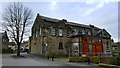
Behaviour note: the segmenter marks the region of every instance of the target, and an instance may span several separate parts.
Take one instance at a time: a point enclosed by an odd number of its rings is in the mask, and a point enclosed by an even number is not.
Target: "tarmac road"
[[[75,67],[82,68],[103,68],[101,67],[100,67],[96,64],[81,63],[72,63],[68,62],[64,59],[55,59],[55,61],[48,60],[47,58],[41,57],[36,56],[25,53],[22,53],[23,57],[24,55],[25,57],[16,58],[11,56],[16,54],[3,54],[2,57],[2,68],[15,68],[13,67],[17,68],[21,67],[22,68],[26,67],[24,68],[38,68],[36,67],[40,68],[42,67],[45,68],[43,67],[48,68],[65,68],[63,67],[68,68],[72,67],[71,68]]]

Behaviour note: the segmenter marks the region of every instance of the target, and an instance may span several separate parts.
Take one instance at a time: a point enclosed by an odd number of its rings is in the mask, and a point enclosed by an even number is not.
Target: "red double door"
[[[82,54],[89,56],[89,55],[94,56],[100,56],[103,52],[103,46],[100,44],[93,44],[85,43],[87,44],[82,44]]]
[[[94,43],[92,42],[93,39],[89,37],[86,37],[82,39],[83,40],[83,42],[82,42],[82,54],[87,56],[100,56],[103,53],[103,45],[102,42],[96,42]],[[87,40],[91,40],[91,42]],[[85,40],[86,40],[86,41]],[[85,41],[85,42],[84,41]]]

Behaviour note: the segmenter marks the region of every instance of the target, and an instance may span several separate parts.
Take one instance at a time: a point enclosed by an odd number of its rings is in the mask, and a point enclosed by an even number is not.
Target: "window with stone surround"
[[[67,30],[67,37],[70,37],[70,32],[71,31]]]
[[[85,34],[85,30],[82,30],[82,34],[84,35]]]
[[[117,47],[112,47],[113,50],[117,50]]]
[[[79,30],[78,29],[74,29],[74,35],[78,35]]]
[[[53,26],[51,29],[51,35],[55,36],[55,28]]]
[[[41,35],[39,35],[40,31],[41,30],[37,30],[37,37]]]
[[[59,48],[57,49],[63,49],[63,43],[61,42],[59,42]]]
[[[39,30],[40,35],[41,37],[41,27]]]
[[[63,29],[61,28],[59,28],[59,36],[63,36]]]
[[[36,28],[33,32],[33,38],[36,38]]]
[[[36,39],[38,36],[38,31],[36,29]]]
[[[92,32],[88,31],[88,35],[91,35],[91,33]]]

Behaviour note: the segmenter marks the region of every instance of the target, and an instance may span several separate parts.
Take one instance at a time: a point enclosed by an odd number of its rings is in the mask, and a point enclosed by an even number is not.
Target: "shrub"
[[[100,57],[90,57],[90,62],[97,64],[100,62]]]
[[[82,62],[88,62],[88,57],[81,57]]]
[[[2,53],[14,53],[16,51],[11,50],[13,49],[7,48],[9,49],[2,49]]]
[[[80,62],[80,57],[70,57],[69,60],[69,62]]]
[[[86,57],[70,57],[69,60],[69,62],[87,62],[88,60],[88,58]]]
[[[109,64],[109,62],[114,58],[112,57],[102,57],[102,63]]]
[[[108,63],[114,65],[119,65],[120,67],[120,56],[118,57],[113,57],[113,59]]]
[[[71,57],[70,59],[69,57],[69,62],[88,62],[88,57]],[[90,62],[98,64],[100,62],[100,58],[98,57],[90,57]]]

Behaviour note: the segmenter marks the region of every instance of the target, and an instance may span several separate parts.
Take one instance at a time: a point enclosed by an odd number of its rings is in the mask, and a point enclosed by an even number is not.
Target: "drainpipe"
[[[81,52],[80,45],[80,36],[79,38],[79,56],[81,56]]]

